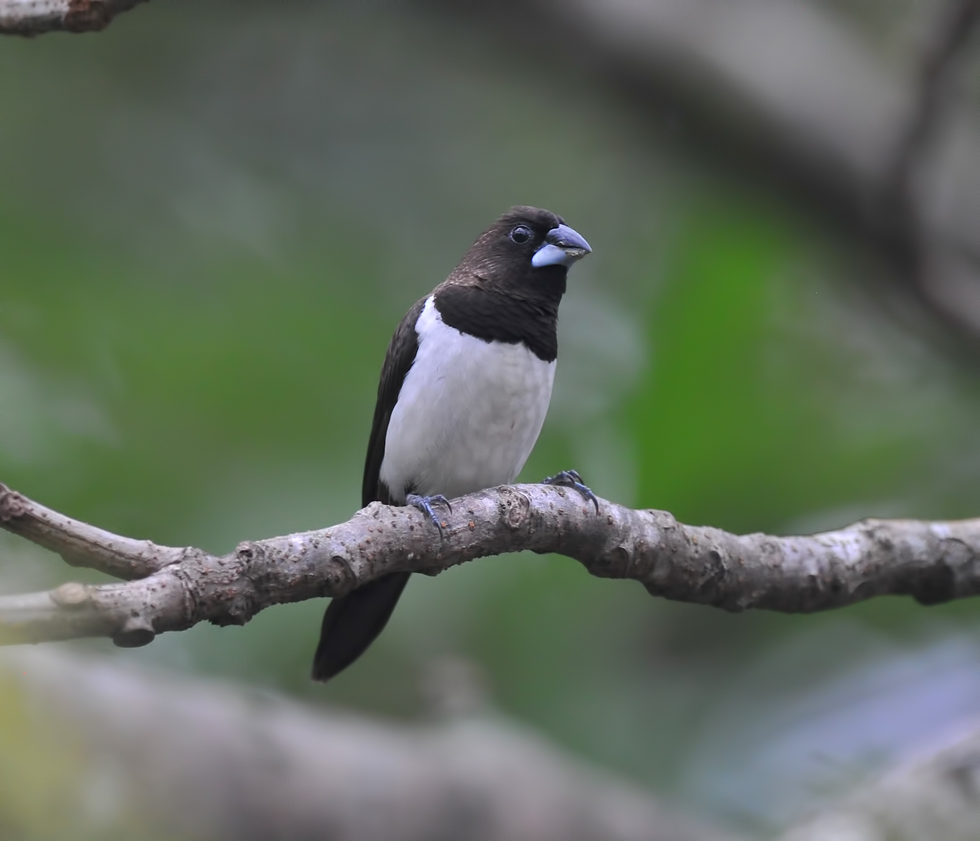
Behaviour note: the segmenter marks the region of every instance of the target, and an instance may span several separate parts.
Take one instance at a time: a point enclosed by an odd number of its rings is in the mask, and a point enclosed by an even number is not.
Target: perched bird
[[[425,512],[441,533],[442,526],[432,506],[450,507],[447,499],[515,480],[539,436],[550,401],[557,357],[557,315],[570,265],[592,251],[586,240],[553,212],[520,205],[509,210],[476,240],[447,279],[409,309],[394,333],[383,364],[363,477],[362,505],[378,500],[385,504],[412,505]],[[327,681],[357,659],[384,628],[409,578],[409,573],[396,571],[333,600],[326,610],[311,675],[315,681]],[[599,505],[574,471],[565,471],[544,481],[572,486]]]

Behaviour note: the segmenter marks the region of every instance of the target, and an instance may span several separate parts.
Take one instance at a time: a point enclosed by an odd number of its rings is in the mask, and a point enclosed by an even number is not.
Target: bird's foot
[[[597,498],[589,487],[584,484],[580,475],[576,470],[564,470],[553,476],[545,478],[541,484],[545,484],[573,488],[578,492],[587,500],[591,501],[595,505],[596,514],[600,510]]]
[[[443,536],[443,527],[441,522],[434,512],[432,506],[435,504],[444,505],[448,510],[451,515],[452,509],[450,502],[443,495],[421,496],[414,494],[408,494],[406,498],[406,504],[412,506],[428,516],[431,521],[438,529],[441,537]]]

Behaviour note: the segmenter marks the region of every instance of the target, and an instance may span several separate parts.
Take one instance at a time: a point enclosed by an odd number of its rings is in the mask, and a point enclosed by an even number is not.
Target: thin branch
[[[167,565],[181,561],[185,550],[171,547],[159,546],[149,541],[122,537],[66,517],[0,485],[0,526],[9,531],[60,555],[68,565],[95,569],[117,578],[127,580],[146,577]]]
[[[810,536],[735,535],[715,528],[681,525],[666,511],[634,510],[600,499],[600,514],[574,492],[546,485],[514,485],[487,490],[455,500],[442,536],[416,509],[371,504],[349,520],[326,529],[243,543],[232,553],[218,557],[193,548],[165,550],[181,557],[140,580],[98,586],[68,583],[47,594],[0,597],[0,642],[46,641],[88,636],[109,636],[120,646],[146,645],[160,632],[184,630],[203,620],[219,625],[242,624],[270,605],[344,594],[391,571],[406,570],[432,575],[475,558],[525,550],[566,555],[582,563],[593,576],[638,580],[652,595],[739,611],[752,608],[794,613],[832,609],[881,595],[910,595],[925,605],[980,594],[980,519],[946,522],[866,520],[841,530]],[[0,493],[1,526],[33,540],[35,531],[20,522],[40,506],[5,487]],[[44,545],[58,545],[51,532],[62,531],[62,544],[71,546],[75,564],[81,563],[79,534],[92,528],[69,518],[48,519]],[[102,532],[91,566],[107,570],[106,554],[132,543]]]
[[[0,0],[0,35],[5,34],[32,36],[54,31],[82,32],[101,31],[119,14],[146,0]]]

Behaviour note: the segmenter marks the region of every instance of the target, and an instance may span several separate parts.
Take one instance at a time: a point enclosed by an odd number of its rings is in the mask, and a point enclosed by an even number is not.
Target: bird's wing
[[[418,342],[415,326],[427,299],[423,298],[410,308],[396,329],[388,347],[382,371],[364,469],[362,488],[362,507],[376,500],[387,504],[391,502],[389,491],[380,481],[380,473],[385,451],[385,444],[390,418],[404,380],[416,357]]]
[[[314,658],[312,678],[317,681],[327,681],[357,659],[384,628],[410,576],[409,572],[396,572],[367,583],[344,596],[332,599],[323,618],[320,640]],[[391,415],[403,382],[416,357],[418,341],[415,325],[426,302],[423,298],[409,310],[396,329],[388,348],[381,376],[365,465],[362,489],[362,506],[376,500],[387,504],[391,502],[389,490],[379,479],[385,448],[385,441]]]

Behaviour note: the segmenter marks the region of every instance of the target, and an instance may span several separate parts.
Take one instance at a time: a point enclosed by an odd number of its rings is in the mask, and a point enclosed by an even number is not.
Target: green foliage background
[[[601,496],[734,530],[808,531],[871,516],[969,517],[980,509],[977,380],[971,363],[950,355],[927,320],[897,292],[889,266],[782,186],[703,141],[678,114],[630,99],[583,67],[546,59],[419,4],[198,4],[174,1],[137,8],[100,35],[0,43],[0,479],[50,506],[121,533],[226,552],[240,540],[328,525],[354,512],[379,365],[392,328],[407,307],[440,280],[483,226],[512,203],[540,204],[560,213],[592,242],[595,254],[574,269],[561,318],[562,357],[551,416],[524,475],[529,480],[574,465]],[[199,627],[132,653],[84,642],[112,657],[253,683],[322,703],[411,719],[425,715],[424,686],[428,665],[446,654],[471,659],[485,672],[495,705],[593,760],[736,824],[765,828],[859,769],[903,755],[951,723],[980,711],[975,604],[926,609],[896,598],[822,616],[732,615],[653,600],[638,586],[592,579],[569,560],[520,556],[483,561],[412,584],[388,631],[362,663],[324,689],[306,681],[322,603],[270,609],[241,630]],[[80,574],[25,546],[5,540],[0,585],[8,592],[46,587]],[[29,773],[0,788],[0,826],[12,825],[40,792]],[[0,688],[0,732],[19,732],[16,687]],[[2,739],[0,781],[30,752],[19,741]],[[57,837],[38,824],[29,837]]]

